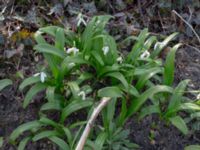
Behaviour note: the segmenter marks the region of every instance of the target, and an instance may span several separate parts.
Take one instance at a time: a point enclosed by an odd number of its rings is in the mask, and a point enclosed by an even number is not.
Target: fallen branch
[[[80,139],[75,150],[83,150],[84,146],[89,134],[92,127],[97,117],[101,111],[108,103],[111,99],[110,97],[103,97],[99,104],[94,110],[91,116],[88,121],[86,126]]]
[[[189,26],[197,38],[200,44],[200,37],[199,36],[190,23],[186,21],[183,17],[174,10],[171,11],[176,14],[179,18]]]

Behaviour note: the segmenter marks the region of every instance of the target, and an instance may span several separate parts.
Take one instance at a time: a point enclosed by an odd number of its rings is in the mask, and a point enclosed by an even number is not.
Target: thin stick
[[[183,21],[189,26],[197,38],[200,44],[200,37],[199,36],[190,23],[189,23],[180,15],[174,10],[171,11],[174,13]]]
[[[92,127],[97,117],[101,111],[108,103],[111,99],[110,97],[103,97],[99,104],[94,110],[91,116],[88,121],[86,126],[80,139],[75,150],[83,150],[85,143]]]

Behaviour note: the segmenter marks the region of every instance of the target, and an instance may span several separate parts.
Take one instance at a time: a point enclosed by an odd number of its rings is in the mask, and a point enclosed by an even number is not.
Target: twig
[[[92,127],[95,121],[95,120],[101,111],[108,103],[111,99],[110,97],[106,97],[102,98],[102,99],[99,104],[94,110],[91,116],[88,121],[86,126],[80,139],[77,145],[75,150],[83,150],[85,143]]]
[[[197,38],[200,44],[200,37],[199,36],[190,23],[189,23],[179,14],[174,10],[171,11],[176,14],[179,18],[189,26]]]

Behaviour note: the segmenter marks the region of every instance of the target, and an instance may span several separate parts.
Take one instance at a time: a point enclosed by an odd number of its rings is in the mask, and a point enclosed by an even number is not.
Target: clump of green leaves
[[[126,55],[119,51],[115,39],[104,30],[106,23],[113,17],[109,16],[95,16],[88,24],[83,32],[76,33],[60,27],[52,26],[41,28],[36,32],[35,37],[37,44],[35,47],[36,52],[42,53],[48,65],[45,69],[31,77],[24,80],[18,88],[22,91],[27,91],[23,104],[24,109],[30,104],[36,94],[41,91],[46,91],[44,99],[45,103],[41,106],[39,119],[34,121],[23,124],[13,131],[9,139],[15,144],[18,137],[25,131],[29,131],[29,135],[19,142],[18,150],[23,150],[29,141],[35,142],[44,138],[48,139],[58,145],[62,150],[74,149],[81,134],[83,125],[87,123],[86,119],[90,114],[98,100],[104,97],[109,97],[113,99],[102,112],[102,125],[95,126],[93,131],[86,143],[85,149],[108,149],[119,150],[134,149],[138,147],[136,144],[131,143],[128,139],[129,130],[123,130],[123,126],[127,120],[134,115],[142,118],[153,113],[157,113],[162,119],[172,123],[184,134],[188,134],[188,129],[185,122],[179,114],[180,111],[199,111],[200,107],[196,104],[191,102],[186,102],[183,96],[188,80],[182,81],[177,87],[173,88],[175,54],[180,44],[174,45],[163,62],[159,57],[160,53],[177,34],[175,33],[166,38],[163,42],[159,42],[155,36],[150,36],[148,30],[144,29],[135,39],[135,43],[131,51]],[[84,117],[84,121],[68,121],[71,115],[79,112],[81,110],[85,110]],[[50,112],[60,114],[55,118],[47,118]],[[47,34],[50,40],[44,40]]]

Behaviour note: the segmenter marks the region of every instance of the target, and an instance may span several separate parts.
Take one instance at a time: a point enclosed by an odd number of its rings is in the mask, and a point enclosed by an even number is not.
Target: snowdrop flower
[[[75,47],[71,47],[73,48],[68,48],[67,50],[67,54],[73,53],[74,55],[79,52],[79,51],[80,50]]]
[[[43,84],[45,81],[46,76],[47,77],[46,73],[42,72],[41,73],[37,73],[33,75],[36,77],[36,76],[40,76],[40,80]]]
[[[102,49],[104,55],[108,55],[107,54],[109,51],[109,47],[108,46],[104,46]]]
[[[150,56],[150,52],[149,54],[148,50],[147,50],[143,52],[140,56],[141,59],[146,58],[148,58]]]
[[[75,63],[69,63],[69,67],[74,67],[75,65]]]
[[[199,93],[196,98],[198,100],[200,100],[200,93]]]
[[[83,101],[84,100],[86,99],[86,95],[84,91],[82,91],[78,93],[78,96],[81,96]]]
[[[83,14],[81,13],[79,13],[77,17],[78,22],[77,24],[78,28],[82,22],[86,27],[87,24],[83,17]]]
[[[119,62],[121,64],[123,62],[123,58],[121,56],[117,58],[117,62]]]

